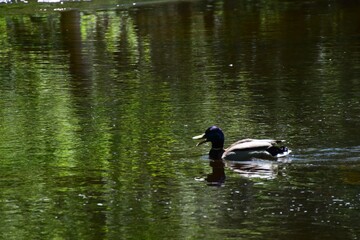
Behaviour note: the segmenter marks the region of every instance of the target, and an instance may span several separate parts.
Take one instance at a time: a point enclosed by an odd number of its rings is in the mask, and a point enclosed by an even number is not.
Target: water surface
[[[225,0],[221,1],[168,1],[162,2],[90,1],[63,2],[39,1],[3,1],[0,6],[0,180],[1,238],[8,239],[358,239],[360,235],[359,219],[360,195],[360,78],[360,5],[358,1],[251,1]],[[191,137],[201,133],[212,124],[220,126],[226,134],[226,145],[240,138],[285,138],[293,152],[291,158],[278,162],[257,162],[259,170],[245,172],[229,163],[225,170],[226,180],[221,186],[210,186],[203,180],[212,170],[206,157],[209,145],[196,146]]]

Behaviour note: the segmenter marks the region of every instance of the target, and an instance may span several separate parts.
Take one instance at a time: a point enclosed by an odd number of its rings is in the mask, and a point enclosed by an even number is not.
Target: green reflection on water
[[[359,207],[358,172],[359,111],[359,47],[356,29],[350,23],[359,22],[358,5],[301,3],[258,1],[254,3],[240,1],[184,2],[119,8],[110,0],[103,9],[96,0],[91,3],[64,3],[66,8],[71,6],[72,11],[39,11],[45,8],[54,10],[58,5],[32,3],[17,12],[0,16],[0,95],[0,185],[1,231],[5,239],[39,238],[104,239],[264,239],[311,238],[316,231],[319,237],[339,236],[351,238],[360,230],[352,224],[358,219],[355,209]],[[289,139],[297,159],[306,163],[279,164],[278,171],[272,179],[247,179],[227,170],[228,177],[225,186],[212,188],[193,179],[212,171],[200,156],[206,154],[208,146],[195,149],[191,137],[213,124],[219,124],[227,135],[227,144],[241,137],[278,137]],[[5,5],[3,9],[13,10],[13,6]]]

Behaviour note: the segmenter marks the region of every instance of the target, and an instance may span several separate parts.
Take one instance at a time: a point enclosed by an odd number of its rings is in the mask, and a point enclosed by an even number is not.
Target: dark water
[[[148,2],[108,1],[41,3],[8,0],[0,4],[0,239],[360,239],[360,233],[360,2],[355,0],[339,1],[247,1],[237,0]],[[201,133],[212,124],[220,125],[226,134],[226,145],[245,137],[287,139],[293,154],[288,160],[279,162],[256,162],[260,167],[250,171],[230,163],[225,170],[226,180],[220,188],[199,180],[212,171],[206,156],[209,146],[196,147],[191,137]]]

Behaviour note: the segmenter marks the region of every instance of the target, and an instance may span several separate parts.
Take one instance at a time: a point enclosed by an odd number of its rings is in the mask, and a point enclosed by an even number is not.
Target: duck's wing
[[[283,140],[263,139],[242,139],[244,140],[240,140],[232,144],[230,147],[226,149],[226,152],[235,151],[240,151],[245,150],[249,151],[254,150],[264,150],[270,147],[281,143],[285,141]]]
[[[266,150],[280,142],[278,140],[266,139],[243,139],[233,144],[228,148],[225,151],[222,156],[223,159],[231,161],[245,161],[250,160],[254,158],[265,159],[274,159],[274,157]]]

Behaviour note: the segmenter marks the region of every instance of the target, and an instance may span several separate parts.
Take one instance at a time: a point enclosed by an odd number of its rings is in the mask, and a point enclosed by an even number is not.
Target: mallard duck
[[[275,160],[282,157],[288,156],[291,151],[287,147],[278,145],[285,142],[284,140],[262,139],[244,139],[236,142],[226,149],[224,149],[224,134],[220,128],[216,126],[211,126],[206,130],[204,134],[193,137],[193,139],[204,139],[195,146],[198,146],[207,142],[212,142],[212,147],[209,153],[209,159],[222,159],[232,161],[245,161],[253,159],[262,159]]]

